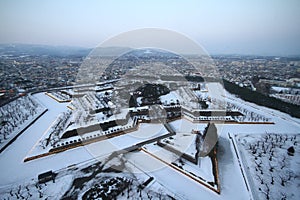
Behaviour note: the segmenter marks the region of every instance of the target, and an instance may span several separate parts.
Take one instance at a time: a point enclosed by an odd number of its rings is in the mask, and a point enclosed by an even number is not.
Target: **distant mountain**
[[[89,55],[98,56],[117,56],[121,58],[132,57],[143,58],[147,57],[147,58],[151,57],[152,58],[163,58],[161,57],[168,58],[177,58],[181,56],[165,50],[153,48],[138,48],[136,49],[128,47],[101,47],[101,46],[92,50],[92,53]]]
[[[68,46],[53,46],[47,45],[25,44],[0,44],[0,56],[3,55],[11,56],[9,55],[18,56],[41,56],[45,55],[52,56],[88,56],[86,55],[95,56],[123,56],[121,55],[128,56],[132,56],[141,58],[144,57],[148,57],[163,58],[161,57],[170,58],[178,58],[179,56],[173,53],[164,50],[151,48],[138,49],[134,49],[127,47],[97,47],[93,49],[91,48],[76,47]]]
[[[79,47],[59,46],[38,45],[24,44],[0,44],[0,55],[4,55],[25,56],[23,55],[38,56],[46,55],[55,56],[84,56],[88,55],[91,50],[92,49]]]
[[[136,49],[129,52],[125,55],[131,56],[144,57],[159,57],[172,58],[176,58],[180,57],[180,56],[176,54],[165,50],[153,48],[145,48],[141,49]]]
[[[119,56],[125,53],[132,51],[134,49],[127,47],[103,47],[99,46],[101,47],[97,47],[92,50],[90,55],[95,56]]]

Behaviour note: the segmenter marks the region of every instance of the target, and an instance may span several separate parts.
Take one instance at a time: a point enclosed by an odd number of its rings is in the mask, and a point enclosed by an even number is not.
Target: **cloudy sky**
[[[300,0],[294,0],[197,0],[114,0],[0,0],[0,43],[23,43],[95,47],[100,44],[106,39],[124,32],[141,28],[162,28],[178,32],[185,35],[200,44],[211,54],[233,54],[289,55],[294,54],[300,55]]]

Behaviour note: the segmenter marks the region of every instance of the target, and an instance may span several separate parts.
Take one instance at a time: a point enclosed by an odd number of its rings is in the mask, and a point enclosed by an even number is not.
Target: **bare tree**
[[[271,176],[271,184],[274,185],[274,178],[275,177]]]
[[[286,167],[286,156],[283,156],[283,158],[281,164],[281,168],[279,169],[282,169]]]
[[[291,171],[288,171],[287,177],[287,181],[289,181],[293,178],[295,178],[295,174]]]
[[[287,198],[287,197],[286,193],[282,192],[281,193],[281,200],[286,200]]]
[[[255,176],[259,179],[260,183],[260,184],[264,184],[263,178],[258,175]]]
[[[283,186],[285,186],[285,184],[287,181],[284,177],[279,175],[282,187]]]
[[[266,197],[267,200],[270,200],[270,189],[268,185],[266,183],[265,185],[266,189],[261,191],[263,192],[261,193],[264,193]]]
[[[269,171],[272,172],[274,171],[274,165],[273,167],[269,161]]]
[[[43,198],[43,193],[39,190],[38,189],[39,197],[39,198]]]

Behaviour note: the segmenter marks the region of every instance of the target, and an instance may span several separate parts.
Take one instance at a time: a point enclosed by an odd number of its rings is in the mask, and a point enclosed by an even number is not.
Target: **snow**
[[[175,91],[171,91],[171,92],[165,95],[160,96],[160,101],[164,104],[176,103],[176,99],[177,100],[181,101],[181,99]]]
[[[244,163],[247,167],[246,168],[252,189],[258,198],[262,199],[267,198],[273,199],[278,198],[284,198],[285,195],[287,199],[298,199],[298,196],[293,192],[299,191],[300,180],[296,177],[300,172],[300,165],[298,162],[300,158],[300,152],[298,148],[298,144],[300,141],[300,134],[295,135],[293,134],[275,134],[270,133],[266,134],[247,134],[245,135],[241,134],[236,136],[237,141],[241,154],[241,158],[244,159]],[[293,146],[296,150],[295,155],[291,156],[287,154],[287,149]]]
[[[199,98],[203,100],[209,99],[208,98],[209,96],[208,91],[201,91],[198,90],[194,91],[194,92],[198,98]]]
[[[43,198],[39,195],[42,194],[44,198],[45,197],[47,193],[47,197],[53,199],[59,199],[58,197],[63,195],[63,192],[69,188],[72,179],[72,175],[65,175],[67,176],[57,177],[57,178],[55,183],[51,182],[47,182],[47,185],[36,185],[34,180],[33,182],[33,180],[25,182],[21,184],[20,183],[16,185],[17,184],[7,186],[2,188],[0,188],[0,193],[2,193],[2,198],[9,198],[16,199],[17,197],[21,198],[22,195],[25,198],[34,199],[38,199]]]
[[[277,92],[286,92],[292,89],[290,88],[284,87],[272,86],[271,89]]]
[[[252,175],[255,168],[253,168],[254,163],[251,157],[247,153],[242,144],[238,145],[247,162],[240,160],[243,164],[247,163],[242,169],[239,165],[239,159],[236,154],[232,142],[228,137],[228,133],[240,136],[240,142],[246,141],[247,144],[253,142],[267,133],[283,135],[299,135],[300,125],[300,119],[294,118],[284,113],[241,100],[233,95],[226,93],[221,99],[227,100],[241,107],[270,119],[275,124],[216,124],[218,131],[219,138],[218,157],[219,174],[221,187],[221,194],[219,195],[183,174],[174,169],[165,163],[142,151],[130,152],[124,156],[139,169],[139,173],[144,172],[155,178],[155,182],[150,188],[158,185],[175,194],[177,198],[188,199],[234,199],[251,199],[252,195],[251,191],[255,186],[248,192],[242,172],[248,173],[247,167],[251,168],[250,175]],[[0,191],[1,197],[3,189],[8,188],[12,185],[25,184],[36,178],[38,174],[51,170],[60,170],[65,169],[69,166],[80,166],[81,163],[98,158],[99,160],[108,155],[113,151],[129,147],[140,142],[148,140],[168,133],[162,124],[140,124],[139,129],[133,132],[127,134],[73,149],[49,156],[24,163],[24,158],[33,153],[33,149],[55,121],[59,115],[68,110],[68,103],[59,103],[42,93],[34,95],[48,110],[15,141],[4,151],[0,155],[0,178],[1,182]],[[185,118],[171,122],[170,126],[178,132],[178,136],[191,132],[192,129],[197,130],[202,130],[207,125],[204,123],[194,123]],[[47,187],[43,186],[45,193],[54,193],[60,196],[59,192],[65,190],[73,178],[78,176],[71,171],[67,171],[65,176],[57,179],[57,184],[47,183]],[[155,153],[156,146],[150,144],[145,146],[147,151],[153,152],[159,156],[165,156],[164,160],[169,161],[173,155],[165,150]],[[201,160],[202,176],[209,180],[211,178],[209,169],[211,165],[206,158]],[[296,194],[290,198],[295,199],[298,189],[295,185],[288,184],[287,192]],[[296,162],[291,162],[290,167],[297,170],[300,168],[297,163],[300,157],[295,156]],[[215,84],[208,84],[209,92],[220,87]],[[186,170],[192,170],[193,165],[186,163]],[[264,198],[263,194],[258,193],[259,198]],[[36,190],[33,197],[37,197],[38,193]],[[26,189],[22,186],[22,190],[26,194]],[[13,187],[15,192],[19,189],[17,187]],[[299,150],[296,148],[296,154],[299,155]],[[299,170],[294,172],[299,175]],[[66,175],[72,173],[72,177]],[[242,137],[248,134],[246,138]]]
[[[210,98],[214,99],[218,99],[220,100],[224,99],[225,90],[220,83],[207,83],[207,86]]]
[[[137,166],[151,175],[155,177],[156,181],[163,185],[179,197],[183,199],[199,199],[200,196],[202,200],[203,199],[212,199],[210,200],[219,199],[249,199],[245,186],[242,183],[241,175],[238,172],[238,168],[232,160],[228,160],[222,161],[221,165],[223,168],[225,164],[226,166],[225,171],[221,169],[222,175],[225,175],[227,177],[222,177],[221,184],[222,189],[220,196],[216,193],[205,187],[199,183],[185,175],[181,173],[164,163],[143,152],[142,150],[138,152],[133,152],[125,155],[127,159],[132,161]],[[227,151],[225,152],[227,157],[232,159],[231,150]]]
[[[199,194],[204,199],[218,199],[219,196],[214,192],[211,191],[183,174],[172,168],[166,164],[160,161],[141,151],[137,152],[126,154],[126,158],[131,161],[140,168],[142,169],[152,176],[154,176],[159,183],[163,185],[175,194],[184,199],[197,199],[200,198],[194,194]],[[151,163],[151,165],[148,164]]]
[[[211,160],[208,156],[200,159],[200,163],[201,169],[203,172],[200,176],[202,175],[203,178],[208,181],[214,182],[213,176],[212,173],[212,164]],[[185,168],[188,170],[190,169]]]
[[[110,140],[101,141],[86,146],[73,149],[57,154],[52,155],[24,163],[23,160],[34,153],[34,148],[38,143],[43,134],[47,133],[47,130],[56,119],[58,115],[68,110],[67,103],[59,103],[44,94],[40,93],[35,95],[49,110],[35,123],[31,126],[5,151],[1,153],[0,160],[0,168],[1,172],[0,177],[2,184],[7,184],[21,181],[28,178],[35,177],[40,173],[50,170],[57,170],[73,164],[77,163],[103,155],[107,154],[115,150],[119,150],[130,146],[139,142],[147,140],[167,133],[163,125],[157,124],[150,125],[146,124],[141,124],[138,130],[122,136],[113,138]]]
[[[0,177],[2,184],[7,184],[16,182],[24,180],[24,179],[34,177],[40,172],[48,171],[50,169],[64,166],[66,162],[67,163],[73,163],[77,161],[80,156],[71,155],[67,161],[62,155],[55,158],[55,156],[50,156],[49,159],[41,159],[27,163],[23,163],[23,161],[26,156],[39,140],[44,133],[48,128],[56,119],[59,114],[67,110],[66,103],[60,104],[53,99],[49,97],[42,93],[34,95],[44,106],[48,108],[48,111],[42,116],[33,124],[9,146],[6,150],[1,153],[0,160],[1,165],[0,166]],[[83,157],[82,159],[87,159]]]
[[[176,132],[181,133],[190,133],[193,131],[191,130],[196,130],[203,131],[207,124],[205,123],[194,123],[189,120],[182,118],[182,119],[174,121],[169,123],[170,125]]]
[[[210,181],[210,182],[214,182],[214,178],[212,170],[212,163],[210,158],[209,157],[201,158],[199,159],[200,164],[195,164],[188,161],[182,158],[181,159],[184,164],[181,164],[178,159],[180,158],[180,155],[177,155],[155,144],[149,144],[144,147],[145,151],[146,151],[154,155],[160,159],[165,161],[166,163],[170,164],[174,163],[178,166],[181,166],[183,170],[184,171],[188,173],[193,173],[193,174],[189,174],[195,177],[197,179],[200,177],[205,180],[203,180],[199,179],[199,181],[206,183]],[[197,176],[192,175],[194,174]]]
[[[196,153],[196,149],[195,142],[197,135],[192,133],[192,130],[199,130],[199,131],[203,132],[205,127],[206,127],[206,124],[193,125],[199,129],[191,129],[194,127],[192,126],[188,126],[186,125],[191,123],[185,123],[189,121],[186,120],[184,119],[180,121],[184,122],[182,124],[181,130],[177,130],[176,135],[173,136],[165,139],[161,140],[161,143],[165,144],[181,152],[191,156],[194,157]],[[183,128],[187,128],[186,130]]]
[[[34,199],[42,198],[49,199],[60,199],[64,194],[71,195],[67,198],[73,198],[77,196],[78,199],[82,199],[85,194],[93,188],[106,187],[103,183],[116,183],[115,181],[111,182],[109,180],[115,180],[118,182],[121,180],[130,181],[131,185],[128,185],[128,191],[125,187],[124,193],[118,195],[117,199],[128,199],[127,196],[131,199],[141,195],[141,198],[144,199],[150,196],[154,197],[154,199],[162,197],[164,199],[172,199],[171,197],[179,198],[170,192],[164,185],[160,184],[154,179],[145,187],[141,191],[137,190],[141,184],[145,183],[151,176],[138,168],[135,164],[128,160],[124,160],[124,156],[120,155],[107,162],[107,157],[99,158],[100,162],[94,159],[91,161],[84,162],[74,166],[75,167],[68,167],[55,172],[57,175],[54,183],[50,181],[44,184],[36,184],[35,180],[31,180],[13,185],[9,185],[0,188],[1,197],[6,198],[20,198],[22,194],[24,198],[28,197]],[[122,173],[107,172],[101,170],[101,165],[105,162],[103,169],[104,170],[115,165],[119,165],[123,160],[125,167]],[[79,178],[87,180],[82,185],[80,190],[74,188],[74,180]],[[118,189],[114,185],[109,184],[107,195],[112,188]],[[137,172],[134,175],[131,171]],[[91,179],[87,178],[91,176]]]
[[[27,97],[22,97],[17,100],[6,105],[2,107],[1,108],[1,120],[8,120],[6,119],[9,115],[9,120],[5,125],[1,125],[0,132],[0,149],[1,149],[17,136],[21,131],[25,129],[44,112],[46,111],[46,108],[41,105],[35,98],[30,96],[25,96]],[[13,123],[18,127],[13,127]],[[7,136],[6,132],[9,133]]]
[[[253,133],[257,132],[261,133],[268,132],[278,133],[287,132],[291,133],[295,132],[299,132],[300,123],[300,119],[298,118],[294,118],[287,114],[276,110],[261,106],[256,105],[256,104],[244,101],[229,93],[226,93],[226,96],[224,96],[225,99],[233,102],[239,106],[244,108],[252,112],[254,112],[258,114],[263,115],[268,118],[275,124],[271,125],[269,124],[265,124],[247,125],[241,125],[241,126],[246,128],[242,128],[242,132],[249,133]],[[235,126],[236,127],[240,127],[239,125],[228,125],[232,129],[236,130]],[[227,125],[223,125],[226,127]]]
[[[54,99],[59,102],[69,102],[71,101],[71,97],[70,96],[59,91],[55,91],[57,92],[47,92],[46,94]]]

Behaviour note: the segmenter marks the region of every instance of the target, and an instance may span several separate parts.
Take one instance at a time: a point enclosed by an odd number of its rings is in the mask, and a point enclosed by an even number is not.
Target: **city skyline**
[[[175,31],[188,37],[204,47],[209,54],[234,54],[267,55],[299,55],[300,49],[300,21],[300,2],[295,0],[281,1],[245,1],[241,2],[234,0],[223,2],[211,1],[207,2],[201,1],[167,1],[163,2],[155,1],[145,1],[141,2],[133,0],[124,2],[115,0],[110,2],[96,1],[85,2],[80,0],[75,2],[66,0],[62,1],[41,1],[30,0],[25,2],[1,0],[0,5],[0,28],[0,43],[22,43],[67,46],[78,46],[94,48],[109,38],[124,32],[142,28],[160,28]]]

